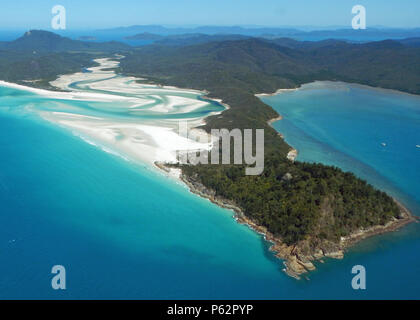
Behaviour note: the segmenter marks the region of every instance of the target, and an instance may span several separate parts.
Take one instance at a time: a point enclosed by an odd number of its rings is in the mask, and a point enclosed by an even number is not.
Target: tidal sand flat
[[[190,130],[204,123],[204,117],[222,112],[225,108],[220,104],[197,99],[205,93],[197,91],[137,83],[135,78],[116,75],[112,68],[118,67],[119,61],[105,58],[94,60],[100,65],[88,69],[84,72],[68,75],[64,75],[51,82],[53,86],[69,92],[52,92],[45,90],[35,89],[7,83],[0,83],[2,85],[20,90],[27,90],[43,97],[50,99],[48,106],[39,106],[34,104],[32,110],[39,114],[45,119],[70,129],[77,135],[92,143],[99,144],[106,150],[112,150],[128,159],[145,162],[152,164],[157,161],[168,162],[176,162],[177,151],[207,149],[211,148],[211,137],[208,144],[197,142],[179,134],[179,121],[187,121],[187,125]]]

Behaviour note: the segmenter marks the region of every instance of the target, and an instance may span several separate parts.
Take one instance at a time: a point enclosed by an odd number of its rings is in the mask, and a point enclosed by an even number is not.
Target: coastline
[[[293,162],[295,161],[298,155],[298,150],[292,147],[291,148],[287,155],[287,159]],[[268,125],[269,125],[274,128],[272,124],[277,121],[279,121],[283,119],[283,117],[282,115],[278,115],[280,116],[274,118],[267,121]],[[283,140],[284,138],[283,134],[279,133],[278,134]],[[285,90],[287,89],[282,89]]]
[[[346,237],[342,237],[340,243],[325,243],[323,247],[317,248],[309,254],[302,253],[299,244],[289,246],[270,232],[264,227],[259,225],[244,214],[241,208],[232,201],[215,195],[215,191],[209,189],[199,182],[192,179],[181,173],[179,178],[189,189],[193,193],[201,197],[209,200],[220,207],[234,211],[234,218],[238,223],[246,225],[254,231],[262,235],[265,240],[271,243],[269,250],[278,258],[284,261],[285,268],[283,270],[286,274],[298,280],[305,274],[316,269],[313,263],[318,261],[322,263],[324,258],[343,259],[346,250],[361,241],[376,235],[396,231],[405,226],[419,219],[411,214],[408,209],[395,199],[394,200],[401,209],[401,218],[392,220],[383,226],[379,225],[364,230],[362,229],[355,232]],[[160,163],[157,167],[169,173],[171,169]]]
[[[100,101],[104,102],[125,101],[129,101],[129,98],[123,97],[117,97],[113,95],[107,94],[89,92],[73,91],[66,91],[62,88],[57,88],[64,91],[52,91],[44,89],[32,87],[0,80],[0,86],[29,92],[52,99],[67,100],[90,101],[95,102]]]
[[[358,242],[373,236],[395,231],[396,231],[410,223],[418,221],[419,217],[414,216],[404,205],[400,203],[397,199],[393,198],[393,199],[400,209],[401,214],[400,219],[393,218],[393,220],[389,221],[386,225],[382,226],[381,225],[372,227],[367,229],[352,233],[352,234],[341,239],[341,244],[346,248],[350,247]]]
[[[354,82],[350,82],[335,80],[337,81],[331,80],[315,80],[309,82],[303,83],[294,88],[286,88],[278,89],[274,92],[270,93],[259,93],[254,95],[257,97],[268,97],[277,95],[282,93],[291,92],[304,89],[308,86],[313,85],[336,85],[334,86],[341,85],[349,85],[357,87],[361,89],[367,89],[380,91],[389,93],[395,95],[403,95],[417,97],[420,95],[414,93],[398,90],[399,89],[386,88],[365,84]]]
[[[209,200],[213,203],[223,208],[235,211],[234,219],[239,223],[247,225],[250,228],[263,236],[265,240],[271,243],[269,250],[278,258],[284,260],[284,272],[288,275],[299,280],[301,276],[316,269],[314,262],[319,262],[324,263],[323,258],[342,259],[347,249],[364,240],[373,236],[396,231],[407,225],[420,219],[415,216],[404,206],[397,199],[393,198],[400,209],[401,215],[399,219],[394,218],[385,225],[379,225],[366,229],[361,229],[341,238],[339,243],[326,243],[324,247],[320,247],[309,254],[300,252],[299,244],[289,246],[280,239],[271,233],[264,227],[259,225],[254,221],[246,216],[240,207],[232,201],[223,198],[216,195],[214,191],[207,188],[199,182],[185,176],[181,171],[178,178],[185,183],[191,192],[201,197]],[[280,93],[300,90],[302,86],[292,89],[278,89],[275,93],[267,94],[256,94],[257,97],[264,96],[272,96]],[[293,162],[296,158],[299,151],[292,147],[286,157]],[[282,114],[267,121],[270,126],[275,122],[283,119]],[[171,168],[166,167],[164,163],[157,167],[170,173]],[[283,138],[283,134],[279,133],[279,136]]]
[[[235,211],[235,219],[239,223],[248,225],[251,229],[263,236],[265,240],[271,242],[270,251],[274,252],[275,256],[284,260],[285,269],[284,270],[288,275],[299,279],[301,275],[315,269],[312,261],[318,261],[325,257],[340,259],[344,256],[344,251],[351,246],[362,240],[375,235],[394,231],[417,219],[404,206],[394,199],[397,203],[401,210],[402,215],[401,219],[395,219],[384,226],[377,226],[364,230],[357,231],[346,237],[342,238],[339,244],[328,244],[328,246],[310,254],[303,254],[299,249],[299,245],[289,246],[283,243],[281,239],[276,237],[265,228],[259,225],[246,216],[241,209],[232,201],[216,196],[214,191],[208,189],[198,182],[190,179],[183,175],[180,169],[169,168],[164,165],[166,164],[158,163],[154,157],[148,161],[153,163],[156,167],[164,171],[169,175],[179,179],[187,185],[191,192],[209,200],[221,207]],[[77,100],[80,100],[80,91],[58,93],[69,96],[64,99],[71,99],[70,96]],[[255,96],[265,96],[274,95],[282,92],[299,90],[299,87],[294,89],[280,89],[271,94],[260,94]],[[227,108],[220,113],[230,108],[221,99],[207,98],[207,95],[203,95],[202,98],[217,102]],[[292,149],[288,154],[287,158],[293,162],[297,155],[297,149]],[[270,125],[274,122],[283,119],[282,115],[267,121]],[[120,101],[120,97],[116,98],[113,94],[108,95],[101,95],[102,99],[106,96]],[[16,88],[28,90],[28,87],[12,84]],[[48,90],[36,89],[32,88],[32,90],[42,90],[44,94],[52,94]],[[98,98],[97,94],[93,94],[95,97],[89,96],[93,99]],[[73,94],[77,94],[79,98],[74,98]],[[150,136],[154,136],[157,133],[154,131]],[[80,130],[80,122],[75,124],[77,124]],[[90,127],[93,123],[86,123]],[[201,120],[205,121],[207,116]],[[63,114],[66,118],[69,115]],[[39,91],[35,93],[42,94]],[[195,124],[194,128],[199,125]],[[166,161],[161,159],[159,158],[160,161]]]
[[[271,93],[263,93],[255,94],[256,97],[273,96],[286,92],[292,92],[297,90],[301,88],[301,86],[294,88],[289,88],[277,89],[275,92]]]
[[[339,259],[343,259],[345,250],[351,247],[361,241],[373,236],[396,231],[410,223],[420,220],[420,218],[413,215],[403,204],[393,197],[393,199],[400,209],[401,215],[400,219],[394,218],[385,225],[378,225],[364,230],[360,230],[340,239],[340,243],[335,251],[328,252],[322,250],[310,256],[294,254],[295,245],[293,248],[289,247],[264,228],[259,226],[249,219],[245,217],[243,221],[256,231],[263,234],[265,239],[274,244],[270,248],[271,251],[275,252],[277,257],[285,260],[284,264],[286,268],[284,271],[289,275],[299,280],[300,275],[316,269],[311,261],[322,261],[323,257]],[[279,89],[272,93],[267,93],[257,94],[254,96],[261,97],[274,96],[286,92],[292,92],[302,89],[305,85],[330,83],[337,84],[337,81],[314,81],[312,82],[303,84],[293,89]],[[293,148],[288,152],[287,157],[290,161],[295,161],[298,155],[298,149]],[[267,123],[271,126],[275,122],[283,119],[282,115],[269,120]],[[399,93],[412,95],[411,94],[390,89],[371,87],[380,90],[389,90],[394,94]],[[354,83],[350,85],[356,85],[365,88],[370,86]],[[339,81],[338,84],[347,84],[347,83]],[[280,137],[284,138],[283,134],[279,133]]]

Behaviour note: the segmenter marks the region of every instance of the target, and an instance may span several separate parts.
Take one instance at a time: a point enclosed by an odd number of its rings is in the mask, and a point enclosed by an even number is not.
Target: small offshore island
[[[315,269],[313,261],[326,257],[342,258],[345,250],[358,241],[374,235],[395,230],[415,220],[409,210],[389,196],[353,174],[332,166],[298,161],[296,152],[271,125],[282,116],[256,96],[262,92],[281,90],[294,90],[301,85],[318,79],[355,82],[419,94],[419,74],[415,68],[407,70],[407,61],[413,61],[419,57],[420,49],[406,47],[387,42],[358,45],[336,41],[332,54],[330,44],[304,48],[286,48],[281,42],[256,39],[232,41],[213,42],[183,47],[147,46],[133,50],[118,44],[98,44],[101,50],[109,49],[105,59],[103,53],[73,56],[67,53],[68,69],[62,70],[60,58],[54,57],[51,63],[57,67],[58,74],[38,75],[17,79],[12,70],[6,81],[17,82],[38,80],[30,84],[39,87],[67,91],[61,92],[34,89],[37,94],[62,100],[70,99],[98,103],[87,111],[80,107],[67,110],[38,110],[43,118],[79,133],[87,142],[98,141],[105,146],[104,151],[117,151],[119,155],[156,165],[185,182],[191,191],[225,208],[235,211],[238,222],[248,225],[272,243],[271,250],[280,258],[285,260],[287,274],[294,277]],[[265,171],[259,176],[245,176],[243,165],[188,165],[174,164],[176,150],[209,149],[174,133],[179,117],[188,117],[191,128],[208,134],[211,129],[265,129]],[[45,37],[51,36],[51,41],[61,40],[40,31],[26,33],[21,42],[34,43],[40,32]],[[388,70],[388,60],[382,56],[385,46],[396,61]],[[368,68],[371,55],[376,55],[383,68]],[[350,70],[344,67],[357,56],[356,65]],[[394,75],[404,73],[403,80],[397,83],[393,80]],[[89,73],[72,72],[88,66]],[[85,44],[75,41],[78,49],[83,50]],[[331,54],[342,59],[330,60]],[[29,65],[36,65],[31,55]],[[66,48],[74,44],[69,39]],[[211,100],[218,102],[212,105]]]

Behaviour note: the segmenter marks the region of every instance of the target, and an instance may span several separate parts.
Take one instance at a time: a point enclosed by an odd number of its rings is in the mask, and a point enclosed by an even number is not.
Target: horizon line
[[[124,25],[104,27],[80,27],[68,28],[64,30],[60,30],[60,32],[64,32],[72,30],[77,31],[99,31],[117,29],[125,29],[137,27],[161,27],[169,29],[174,29],[178,28],[187,29],[193,29],[209,27],[239,28],[248,29],[295,29],[306,32],[317,31],[330,31],[347,29],[352,30],[351,26],[343,25],[321,25],[317,26],[307,25],[279,25],[275,26],[269,25],[252,25],[230,24],[232,25],[216,24],[213,25],[209,24],[198,25],[192,24],[193,25],[171,24],[135,24],[131,25]],[[52,30],[51,26],[45,27],[36,26],[32,27],[8,27],[0,26],[0,31],[44,30]],[[403,29],[407,30],[420,29],[420,25],[415,27],[401,26],[372,25],[364,30],[375,29],[383,30],[392,29]],[[303,27],[309,30],[302,30]]]

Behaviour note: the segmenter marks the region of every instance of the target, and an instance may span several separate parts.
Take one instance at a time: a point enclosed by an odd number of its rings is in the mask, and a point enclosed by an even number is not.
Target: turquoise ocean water
[[[192,194],[183,186],[146,166],[127,161],[87,143],[68,131],[42,120],[27,108],[53,108],[56,102],[22,91],[0,87],[0,298],[49,298],[53,299],[110,298],[146,299],[161,298],[231,298],[270,299],[349,298],[353,299],[380,298],[420,298],[420,228],[416,223],[399,232],[370,239],[352,249],[342,261],[328,260],[309,276],[309,280],[296,280],[284,275],[282,262],[272,256],[265,241],[259,235],[232,219],[232,213]],[[415,97],[383,91],[354,87],[344,90],[335,86],[307,90],[263,99],[278,109],[285,119],[274,124],[300,152],[299,159],[333,163],[349,169],[396,195],[415,212],[419,213],[418,167],[420,150],[415,148],[419,135],[419,100]],[[354,291],[351,287],[351,267],[360,263],[367,268],[367,291]],[[51,267],[58,264],[66,266],[67,288],[64,292],[51,289]],[[81,108],[81,102],[67,101],[67,105],[75,103],[75,108]],[[401,123],[394,123],[396,117],[401,117]],[[388,145],[383,150],[382,141]]]

